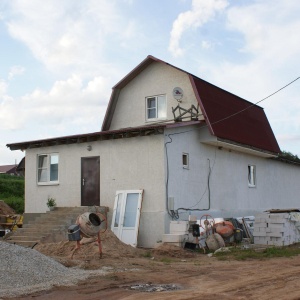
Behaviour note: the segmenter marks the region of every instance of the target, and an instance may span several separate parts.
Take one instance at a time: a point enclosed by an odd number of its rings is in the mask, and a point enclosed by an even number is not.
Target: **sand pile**
[[[143,249],[139,249],[125,244],[121,241],[109,230],[105,231],[107,232],[101,234],[102,245],[103,251],[103,259],[108,258],[121,259],[125,257],[133,257],[140,256],[144,251]],[[62,262],[61,258],[70,258],[73,250],[76,245],[76,241],[63,241],[58,243],[52,243],[40,244],[35,247],[35,249],[44,254],[48,256],[52,256]],[[81,245],[80,249],[74,254],[74,260],[90,260],[99,258],[99,251],[98,244],[95,238],[95,242],[87,244]]]

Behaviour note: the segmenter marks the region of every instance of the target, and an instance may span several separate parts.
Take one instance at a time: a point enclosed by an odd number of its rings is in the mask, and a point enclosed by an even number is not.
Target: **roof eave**
[[[38,140],[29,141],[17,143],[9,144],[5,145],[12,150],[20,150],[22,151],[33,148],[47,147],[59,145],[64,145],[75,144],[105,140],[113,139],[126,138],[140,136],[144,136],[154,134],[161,134],[166,126],[167,125],[156,125],[136,127],[123,128],[123,129],[107,131],[101,131],[92,133],[82,134],[60,137]]]
[[[260,149],[249,145],[241,144],[233,141],[222,139],[217,137],[214,139],[203,141],[202,142],[202,143],[218,147],[221,151],[223,148],[231,151],[235,151],[257,156],[267,158],[275,158],[277,157],[279,153],[268,151],[264,149]]]

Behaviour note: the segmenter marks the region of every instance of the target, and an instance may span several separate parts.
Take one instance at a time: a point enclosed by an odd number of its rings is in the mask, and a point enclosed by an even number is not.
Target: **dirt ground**
[[[207,299],[300,299],[300,256],[289,258],[279,258],[260,260],[234,261],[236,260],[221,261],[214,257],[210,257],[204,254],[166,245],[152,250],[133,248],[121,242],[108,230],[103,236],[103,258],[99,259],[97,243],[82,245],[80,250],[74,254],[74,258],[70,260],[70,255],[75,245],[75,242],[64,241],[59,243],[36,245],[37,250],[59,261],[66,266],[78,266],[84,269],[97,269],[102,268],[110,272],[106,275],[92,278],[82,281],[75,286],[66,287],[62,286],[54,287],[50,290],[12,299],[50,299],[81,300],[104,299],[115,300],[124,299],[128,300],[153,299]],[[153,287],[157,289],[160,291],[148,292],[146,290]],[[164,287],[171,287],[170,290],[164,291]]]

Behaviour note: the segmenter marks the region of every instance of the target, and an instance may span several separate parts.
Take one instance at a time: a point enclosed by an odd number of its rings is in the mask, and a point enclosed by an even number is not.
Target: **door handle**
[[[83,177],[82,182],[83,187],[85,184],[85,179]]]

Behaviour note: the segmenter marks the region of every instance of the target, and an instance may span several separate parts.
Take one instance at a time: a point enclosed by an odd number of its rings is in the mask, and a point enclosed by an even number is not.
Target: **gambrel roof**
[[[109,130],[112,119],[119,95],[121,89],[128,84],[131,80],[137,76],[153,62],[157,62],[162,63],[181,71],[185,73],[189,76],[196,97],[203,113],[211,134],[224,141],[228,141],[239,144],[274,153],[279,153],[280,149],[264,111],[261,107],[250,102],[207,82],[185,71],[152,56],[149,56],[143,61],[125,77],[114,86],[103,123],[102,128],[103,131]]]
[[[26,149],[32,147],[40,147],[61,144],[79,143],[84,142],[115,138],[131,135],[135,132],[139,134],[143,135],[145,131],[154,131],[167,127],[162,125],[156,126],[145,126],[125,128],[121,128],[118,130],[110,130],[111,123],[121,89],[137,76],[151,64],[154,62],[162,63],[178,70],[188,75],[196,97],[211,135],[216,137],[218,142],[220,142],[232,144],[274,154],[278,154],[280,149],[264,111],[263,108],[222,89],[199,78],[185,71],[152,56],[149,56],[144,60],[126,76],[113,87],[111,97],[106,112],[102,127],[102,131],[93,133],[83,134],[40,140],[17,143],[7,145],[11,150],[22,149]],[[189,125],[189,121],[184,124],[174,124],[174,126]],[[202,127],[204,122],[198,122]]]

